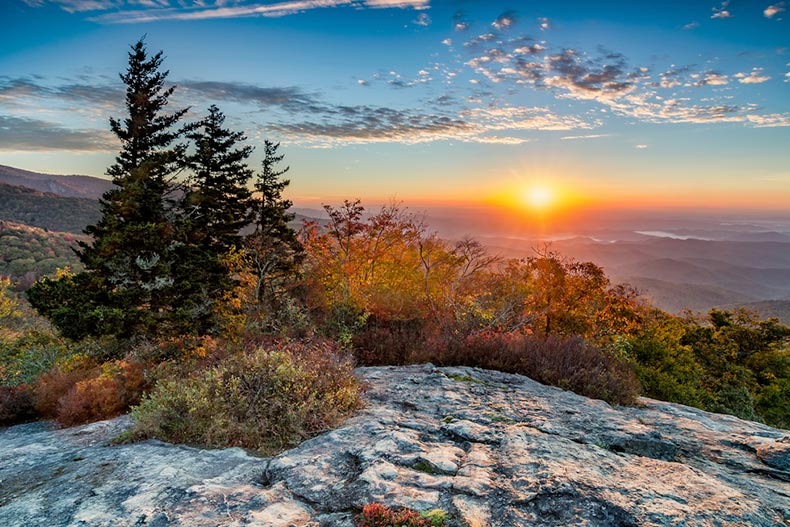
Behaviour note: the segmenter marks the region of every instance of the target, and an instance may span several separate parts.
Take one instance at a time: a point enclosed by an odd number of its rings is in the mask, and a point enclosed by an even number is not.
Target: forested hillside
[[[39,228],[0,219],[0,247],[3,251],[0,255],[0,277],[9,277],[15,289],[20,290],[26,289],[42,276],[54,274],[59,269],[69,267],[79,270],[80,264],[72,249],[77,241],[88,239],[84,235],[47,231]]]
[[[80,234],[87,225],[96,222],[100,216],[98,200],[89,198],[63,197],[55,194],[42,192],[20,186],[14,186],[0,183],[0,219],[53,231],[67,232]]]

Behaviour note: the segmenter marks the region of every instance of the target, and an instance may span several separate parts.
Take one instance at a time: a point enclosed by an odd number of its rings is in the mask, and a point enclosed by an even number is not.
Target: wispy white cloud
[[[539,23],[539,27],[542,32],[551,28],[550,20],[545,17],[541,17],[537,19]]]
[[[785,2],[783,1],[769,6],[764,9],[763,13],[766,18],[772,18],[778,14],[785,11]]]
[[[756,128],[773,127],[790,127],[790,113],[782,113],[784,114],[774,113],[776,114],[756,115],[750,115],[746,116],[746,120]]]
[[[732,18],[733,16],[728,9],[731,0],[724,0],[719,7],[712,8],[713,12],[711,19],[723,19]]]
[[[498,30],[502,30],[510,28],[515,24],[516,20],[516,16],[514,12],[510,11],[500,15],[491,25]]]
[[[641,150],[643,149],[647,149],[649,145],[645,144],[636,144],[634,147]]]
[[[102,23],[142,23],[163,20],[197,20],[252,17],[256,16],[273,17],[280,17],[313,10],[346,6],[381,9],[388,8],[407,8],[419,10],[430,8],[430,0],[287,0],[276,2],[268,2],[244,0],[229,2],[225,0],[24,0],[29,6],[38,7],[48,3],[58,6],[70,13],[85,12],[95,13],[89,20]],[[430,24],[430,19],[425,15],[417,18],[415,23],[422,25]]]
[[[415,25],[426,27],[430,26],[432,21],[429,15],[425,13],[421,13],[411,22]]]
[[[609,137],[609,134],[589,134],[585,135],[578,135],[566,136],[560,138],[563,140],[574,140],[595,139],[600,138]]]
[[[56,122],[46,121],[32,118],[0,115],[0,151],[12,152],[25,151],[40,151],[106,152],[117,150],[118,145],[117,139],[107,130],[81,129],[68,128]]]
[[[524,130],[561,131],[585,129],[590,129],[602,124],[597,120],[586,120],[576,116],[568,115],[559,115],[544,107],[505,107],[495,108],[476,108],[463,113],[488,130]]]
[[[375,8],[403,8],[422,9],[426,9],[430,7],[430,0],[364,0],[364,5]]]
[[[756,84],[763,83],[769,81],[771,77],[763,74],[763,68],[754,68],[749,74],[741,72],[734,75],[734,77],[737,78],[740,83],[749,84]]]
[[[697,87],[710,86],[721,86],[729,84],[729,79],[727,75],[712,71],[708,71],[701,74],[692,74],[690,75],[693,80],[689,85]]]
[[[689,23],[684,25],[683,28],[685,30],[691,30],[696,28],[700,26],[699,22],[695,21],[693,21]]]

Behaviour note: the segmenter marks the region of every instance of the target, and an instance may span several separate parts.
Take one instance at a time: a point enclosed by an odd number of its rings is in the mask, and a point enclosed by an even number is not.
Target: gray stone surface
[[[637,408],[618,408],[540,384],[525,377],[465,368],[435,368],[430,365],[400,368],[364,368],[357,371],[368,384],[367,407],[337,430],[328,432],[272,459],[257,458],[239,449],[205,450],[150,441],[132,445],[111,446],[109,440],[130,426],[129,417],[58,431],[45,422],[0,429],[0,527],[108,526],[195,527],[210,526],[353,526],[352,514],[370,501],[421,509],[441,508],[451,513],[459,526],[790,526],[790,432],[730,417],[647,399]]]

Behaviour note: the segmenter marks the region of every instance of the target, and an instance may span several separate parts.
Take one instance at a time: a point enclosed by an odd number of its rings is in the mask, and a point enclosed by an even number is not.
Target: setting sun
[[[537,211],[544,211],[551,207],[556,202],[556,194],[554,190],[546,186],[539,185],[527,187],[523,193],[523,202],[530,208]]]

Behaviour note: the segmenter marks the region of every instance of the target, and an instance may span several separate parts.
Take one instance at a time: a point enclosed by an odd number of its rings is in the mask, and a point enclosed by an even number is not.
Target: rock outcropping
[[[790,432],[682,406],[644,399],[639,408],[618,408],[540,384],[522,376],[465,368],[436,368],[429,366],[364,368],[357,371],[368,384],[367,407],[338,430],[330,431],[272,459],[256,458],[239,449],[209,451],[153,441],[111,447],[110,440],[129,426],[129,417],[63,430],[39,422],[0,430],[0,526],[108,526],[352,526],[354,513],[372,501],[418,509],[443,508],[463,526],[743,526],[790,526]]]

